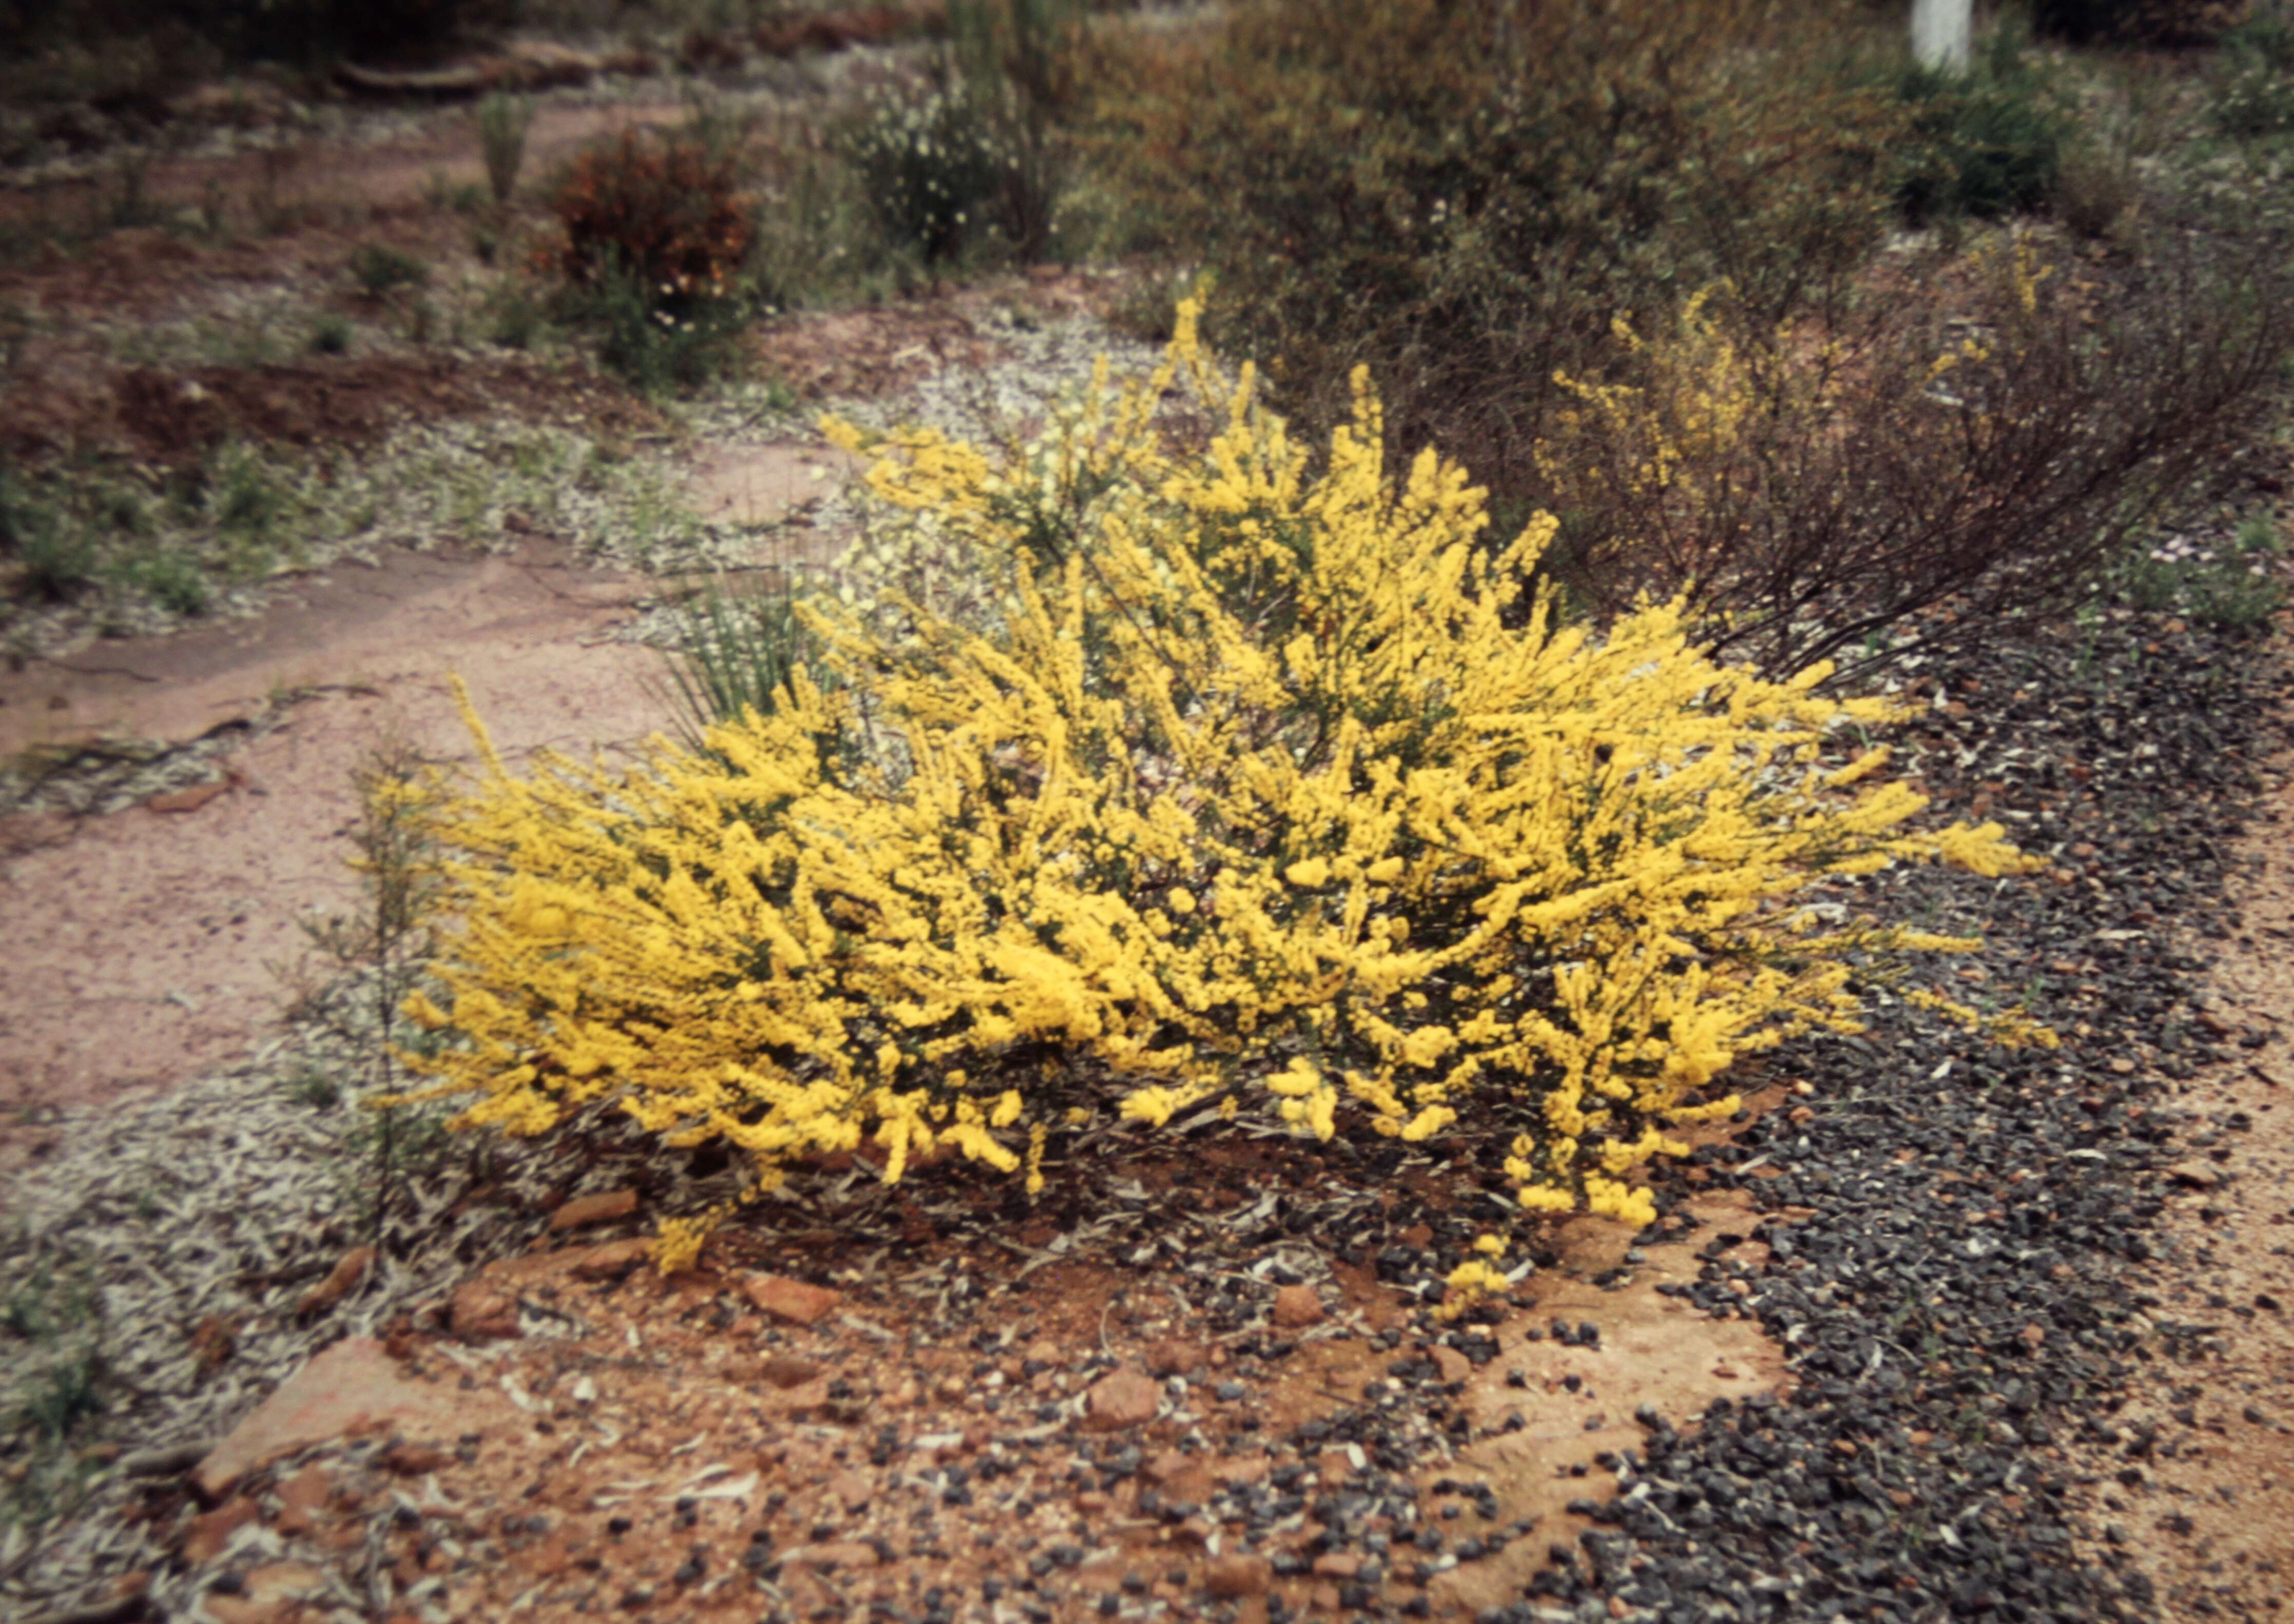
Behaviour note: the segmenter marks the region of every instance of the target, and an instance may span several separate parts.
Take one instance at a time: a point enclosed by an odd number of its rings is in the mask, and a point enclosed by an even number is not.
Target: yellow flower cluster
[[[1883,719],[1881,703],[1820,697],[1821,670],[1781,685],[1712,664],[1688,646],[1676,607],[1647,607],[1600,631],[1557,625],[1550,600],[1525,589],[1554,521],[1493,540],[1481,491],[1430,450],[1396,471],[1367,379],[1317,470],[1277,418],[1201,351],[1189,306],[1161,370],[1126,389],[1105,379],[1029,454],[1000,457],[921,431],[880,442],[874,491],[962,549],[997,586],[993,616],[967,627],[912,606],[896,641],[875,617],[831,605],[809,613],[842,681],[794,680],[777,710],[714,728],[698,751],[658,741],[636,771],[551,759],[517,778],[495,759],[449,819],[462,926],[415,1017],[446,1035],[421,1066],[476,1099],[460,1120],[532,1134],[602,1098],[675,1145],[720,1140],[751,1155],[766,1181],[806,1154],[861,1150],[890,1178],[941,1149],[1037,1181],[1053,1136],[1106,1108],[1150,1126],[1196,1109],[1267,1108],[1301,1134],[1360,1130],[1419,1141],[1460,1125],[1509,1135],[1525,1206],[1650,1217],[1637,1165],[1682,1149],[1671,1130],[1736,1108],[1710,1089],[1737,1059],[1810,1027],[1854,1028],[1848,967],[1951,943],[1866,922],[1825,926],[1794,897],[1826,877],[1936,857],[1995,873],[2021,865],[1996,827],[1907,833],[1919,795],[1818,758],[1836,724]]]

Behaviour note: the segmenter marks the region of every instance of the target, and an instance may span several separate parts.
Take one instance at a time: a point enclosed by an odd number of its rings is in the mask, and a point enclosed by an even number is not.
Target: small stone
[[[2202,1162],[2192,1161],[2177,1164],[2169,1170],[2169,1177],[2175,1184],[2183,1188],[2199,1190],[2210,1190],[2219,1188],[2223,1181],[2218,1171]]]
[[[1460,1350],[1445,1345],[1439,1345],[1431,1352],[1443,1383],[1465,1382],[1471,1376],[1473,1368],[1470,1360]]]
[[[183,1543],[183,1553],[185,1561],[196,1566],[214,1560],[226,1547],[233,1533],[258,1518],[259,1507],[253,1499],[240,1496],[194,1519]]]
[[[1232,1486],[1263,1482],[1271,1474],[1272,1462],[1268,1456],[1262,1453],[1220,1461],[1213,1466],[1212,1474],[1218,1482]]]
[[[639,1238],[607,1243],[587,1250],[572,1267],[574,1278],[585,1280],[602,1280],[620,1278],[645,1259],[652,1243],[645,1238]]]
[[[1301,1284],[1277,1288],[1272,1311],[1273,1323],[1279,1328],[1288,1329],[1306,1328],[1323,1321],[1326,1313],[1319,1295],[1312,1285]]]
[[[289,1478],[279,1489],[281,1508],[275,1525],[281,1533],[297,1538],[314,1531],[328,1504],[329,1482],[321,1468],[312,1465]]]
[[[1118,1370],[1102,1378],[1086,1393],[1085,1427],[1094,1432],[1114,1432],[1141,1425],[1153,1419],[1160,1404],[1160,1389],[1153,1380],[1135,1371]]]
[[[449,1320],[454,1334],[466,1342],[515,1337],[520,1335],[516,1300],[484,1278],[466,1281],[452,1295]]]
[[[1272,1565],[1264,1556],[1241,1553],[1231,1553],[1212,1559],[1203,1566],[1202,1587],[1212,1596],[1224,1600],[1243,1600],[1265,1595],[1272,1579]]]
[[[232,785],[227,778],[152,796],[144,802],[145,808],[154,814],[186,814],[194,812],[226,792]]]
[[[381,1463],[386,1469],[398,1475],[417,1476],[435,1471],[447,1465],[450,1458],[447,1451],[435,1446],[400,1443],[385,1451]]]
[[[1363,1559],[1353,1552],[1327,1552],[1314,1558],[1311,1571],[1316,1577],[1338,1579],[1352,1579],[1360,1573]]]
[[[874,1497],[874,1485],[867,1477],[858,1472],[848,1470],[838,1474],[830,1480],[828,1485],[830,1491],[844,1506],[849,1513],[858,1513],[866,1507]]]
[[[802,1326],[815,1325],[831,1312],[843,1301],[842,1293],[782,1276],[752,1275],[743,1281],[743,1290],[754,1305],[771,1318]]]
[[[838,1541],[792,1547],[781,1558],[786,1564],[818,1569],[850,1568],[865,1569],[876,1567],[880,1560],[879,1553],[872,1545],[858,1541]]]
[[[634,1212],[638,1204],[638,1194],[633,1189],[622,1189],[574,1198],[562,1204],[552,1215],[549,1229],[553,1233],[625,1217]]]
[[[785,1390],[800,1386],[815,1380],[826,1374],[826,1368],[817,1362],[787,1353],[777,1353],[768,1358],[761,1368],[761,1378],[770,1385]]]
[[[1192,1376],[1203,1366],[1205,1359],[1204,1350],[1199,1344],[1183,1339],[1172,1338],[1157,1343],[1148,1352],[1146,1362],[1149,1372],[1159,1378]]]
[[[356,1247],[345,1255],[327,1276],[301,1298],[297,1312],[307,1319],[330,1310],[343,1300],[363,1281],[378,1254],[371,1245]]]
[[[425,1433],[449,1435],[469,1429],[468,1401],[459,1401],[450,1391],[407,1380],[375,1339],[354,1337],[341,1341],[310,1360],[225,1437],[198,1467],[193,1482],[208,1500],[221,1499],[247,1474],[303,1449],[368,1427],[419,1425]]]

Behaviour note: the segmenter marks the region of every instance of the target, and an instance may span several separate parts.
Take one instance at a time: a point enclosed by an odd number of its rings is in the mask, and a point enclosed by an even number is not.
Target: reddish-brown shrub
[[[748,201],[741,194],[736,156],[697,140],[672,135],[649,142],[626,132],[614,141],[581,156],[560,190],[554,207],[564,234],[549,251],[557,270],[575,284],[588,287],[615,279],[636,278],[656,304],[717,297],[732,293],[736,274],[753,241],[754,226]]]
[[[1609,616],[1643,598],[1687,596],[1708,647],[1725,659],[1785,674],[1830,657],[1844,670],[1903,653],[1908,640],[1997,635],[2062,609],[2149,524],[2204,488],[2269,419],[2294,330],[2294,291],[2274,256],[2200,240],[2162,245],[2147,263],[2110,266],[2029,238],[1990,245],[1965,262],[1925,264],[1875,283],[1853,313],[1828,325],[1774,326],[1750,320],[1717,285],[1673,313],[1627,328],[1599,375],[1567,380],[1574,404],[1556,415],[1538,447],[1541,502],[1566,516],[1560,571],[1581,604]]]

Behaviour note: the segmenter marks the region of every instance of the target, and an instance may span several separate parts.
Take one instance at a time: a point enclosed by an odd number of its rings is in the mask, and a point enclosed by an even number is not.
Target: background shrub
[[[2294,20],[2274,8],[2258,15],[2228,36],[2209,101],[2209,110],[2216,126],[2225,133],[2239,138],[2269,137],[2294,128]]]
[[[1061,202],[1069,184],[1069,159],[1060,126],[1080,108],[1084,74],[1085,0],[952,0],[948,11],[953,60],[969,96],[982,116],[1001,166],[997,199],[997,221],[1005,240],[1023,261],[1040,259],[1053,244]]]
[[[1781,675],[1823,657],[1894,651],[1904,622],[1948,604],[1953,613],[1923,621],[1923,637],[2003,635],[2064,606],[2154,520],[2200,488],[2267,421],[2294,329],[2284,270],[2274,254],[2198,242],[2102,280],[2068,253],[2044,254],[2029,240],[1996,246],[1966,264],[1908,264],[1900,274],[1928,289],[1923,299],[1877,297],[1824,336],[1759,327],[1715,289],[1622,346],[1622,361],[1599,381],[1572,380],[1576,403],[1542,445],[1545,499],[1567,516],[1566,580],[1588,604],[1614,614],[1644,594],[1689,593],[1710,648]]]
[[[663,301],[728,296],[734,290],[753,238],[752,220],[742,189],[738,155],[718,144],[672,133],[649,140],[627,131],[612,142],[580,156],[557,192],[554,209],[560,232],[554,256],[560,274],[576,285],[594,285],[618,278],[633,278]]]
[[[884,85],[872,93],[865,114],[850,136],[849,153],[881,228],[891,241],[915,252],[928,265],[940,266],[957,259],[969,241],[991,223],[1003,190],[1006,157],[973,93],[964,81],[943,77],[940,80]]]
[[[1726,278],[1746,305],[1776,319],[1834,305],[1890,223],[1890,166],[1910,118],[1885,83],[1816,42],[1858,37],[1852,16],[1822,4],[1696,0],[1661,6],[1571,0],[1525,7],[1486,0],[1257,0],[1220,28],[1138,45],[1102,65],[1097,150],[1127,185],[1133,207],[1215,272],[1224,347],[1285,358],[1273,381],[1286,407],[1317,426],[1343,419],[1352,365],[1368,361],[1387,386],[1391,426],[1401,446],[1443,443],[1507,498],[1523,496],[1559,369],[1581,370],[1623,313],[1670,305],[1706,282]]]
[[[2173,46],[2209,44],[2247,19],[2252,0],[2037,0],[2030,12],[2040,32],[2077,44],[2136,44]]]
[[[1997,874],[2021,866],[1992,827],[1903,834],[1920,799],[1903,785],[1858,787],[1884,759],[1822,760],[1833,728],[1883,711],[1716,667],[1688,648],[1670,609],[1627,615],[1599,640],[1561,629],[1522,582],[1551,521],[1485,550],[1481,494],[1431,452],[1393,470],[1366,381],[1316,476],[1298,443],[1200,355],[1186,309],[1167,367],[1141,387],[1072,404],[1038,449],[999,457],[923,432],[893,435],[871,482],[883,498],[951,540],[1002,588],[981,631],[923,614],[818,618],[834,693],[793,672],[774,704],[627,774],[557,761],[515,780],[480,739],[487,776],[445,819],[466,922],[412,1014],[441,1039],[417,1064],[475,1100],[461,1123],[544,1133],[572,1107],[606,1099],[676,1145],[726,1141],[774,1180],[791,1158],[875,1141],[888,1180],[937,1149],[1037,1178],[1050,1135],[1110,1111],[1155,1126],[1184,1111],[1264,1109],[1300,1133],[1470,1134],[1494,1149],[1531,1206],[1653,1218],[1636,1165],[1684,1149],[1672,1130],[1736,1106],[1713,1092],[1732,1060],[1810,1026],[1852,1027],[1850,963],[1866,981],[1913,951],[1964,945],[1864,921],[1826,927],[1790,900],[1830,875],[1936,857]],[[1179,386],[1195,395],[1185,420],[1161,404]],[[688,1261],[692,1235],[680,1231],[663,1264]]]
[[[556,193],[558,240],[549,250],[549,262],[574,294],[571,314],[597,329],[604,363],[648,391],[700,383],[731,366],[755,298],[747,265],[755,241],[752,207],[740,185],[744,158],[734,141],[704,138],[705,134],[672,134],[649,141],[630,133],[579,158]]]
[[[2016,28],[2005,21],[1989,30],[1970,71],[1960,75],[1913,67],[1902,75],[1899,93],[1912,113],[1912,138],[1899,160],[1897,199],[1908,221],[1916,226],[1960,215],[1990,219],[2040,209],[2054,197],[2066,148],[2075,134],[2075,121],[2030,60]]]

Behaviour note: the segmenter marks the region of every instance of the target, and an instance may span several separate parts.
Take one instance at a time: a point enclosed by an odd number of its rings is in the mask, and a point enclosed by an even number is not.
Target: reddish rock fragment
[[[1204,1365],[1206,1354],[1200,1344],[1182,1339],[1173,1338],[1159,1342],[1149,1350],[1146,1360],[1148,1371],[1156,1377],[1191,1376]]]
[[[1273,1322],[1277,1328],[1291,1329],[1306,1328],[1319,1323],[1327,1316],[1319,1295],[1312,1285],[1299,1284],[1280,1287],[1276,1292],[1272,1314]]]
[[[1141,1425],[1153,1419],[1160,1404],[1161,1390],[1155,1382],[1135,1371],[1119,1370],[1107,1375],[1087,1391],[1084,1429],[1094,1432],[1115,1432]]]
[[[224,793],[232,787],[229,779],[224,779],[155,795],[143,803],[147,809],[158,814],[187,814],[197,810]]]
[[[297,1538],[314,1531],[326,1510],[329,1496],[329,1480],[320,1467],[312,1465],[288,1479],[279,1489],[282,1506],[275,1524],[281,1533]]]
[[[297,1308],[298,1315],[307,1318],[327,1311],[341,1302],[364,1280],[377,1256],[375,1246],[363,1245],[346,1254],[326,1277],[302,1298]]]
[[[753,1304],[770,1317],[798,1325],[811,1326],[826,1317],[842,1302],[842,1293],[781,1276],[752,1275],[743,1281],[743,1289]]]
[[[623,1189],[573,1198],[559,1206],[552,1215],[549,1227],[552,1232],[561,1232],[571,1229],[626,1217],[636,1210],[639,1197],[633,1189]]]
[[[481,1278],[468,1281],[452,1295],[450,1320],[454,1335],[466,1341],[515,1337],[521,1334],[515,1299]]]
[[[571,1272],[576,1279],[600,1280],[617,1279],[645,1260],[652,1243],[642,1238],[606,1243],[589,1249],[574,1263]]]
[[[228,1545],[232,1536],[243,1527],[257,1520],[260,1509],[253,1498],[235,1498],[194,1519],[183,1545],[183,1560],[195,1566],[213,1561]]]
[[[793,1355],[782,1353],[773,1355],[764,1362],[761,1373],[764,1381],[778,1389],[792,1389],[817,1379],[826,1373],[826,1368],[816,1362]]]
[[[1265,1595],[1272,1580],[1272,1563],[1265,1557],[1234,1552],[1213,1559],[1205,1565],[1202,1576],[1203,1587],[1213,1596],[1225,1600],[1242,1600]]]
[[[415,1476],[435,1471],[446,1465],[451,1458],[446,1451],[435,1446],[400,1443],[390,1448],[382,1458],[382,1464],[388,1471],[400,1475]]]
[[[462,1411],[452,1394],[407,1379],[390,1360],[379,1342],[355,1336],[337,1344],[312,1360],[240,1424],[202,1462],[194,1474],[194,1484],[207,1500],[221,1500],[248,1474],[303,1449],[370,1425],[419,1424],[427,1433],[450,1434],[465,1430]]]

